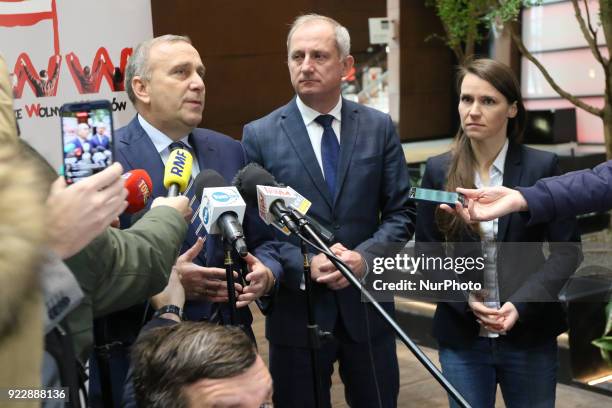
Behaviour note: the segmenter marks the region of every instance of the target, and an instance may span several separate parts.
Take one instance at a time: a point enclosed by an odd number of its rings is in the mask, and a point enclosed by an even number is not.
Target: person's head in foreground
[[[132,353],[134,388],[136,400],[139,407],[212,408],[258,408],[272,400],[272,382],[269,372],[250,339],[238,328],[213,325],[201,322],[183,322],[176,325],[152,329],[141,336],[136,343]]]

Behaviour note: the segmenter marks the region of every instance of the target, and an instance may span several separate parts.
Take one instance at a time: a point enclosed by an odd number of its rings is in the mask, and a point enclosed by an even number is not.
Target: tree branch
[[[588,5],[588,0],[583,0],[584,5],[587,18],[587,23],[589,30],[593,36],[594,42],[597,46],[597,30],[594,29],[591,20],[590,13],[590,9]]]
[[[443,28],[445,32],[446,36],[445,41],[452,50],[460,64],[464,62],[465,55],[460,45],[454,44],[451,45],[450,38],[451,38],[447,24],[441,19]]]
[[[595,107],[584,102],[577,97],[569,93],[561,88],[550,75],[546,69],[526,48],[521,38],[517,35],[515,27],[511,25],[509,30],[514,42],[524,56],[538,68],[552,88],[562,97],[566,99],[576,106],[592,114],[603,118],[604,110]]]
[[[581,30],[586,40],[588,45],[596,60],[605,68],[607,64],[602,55],[597,44],[597,34],[593,31],[591,26],[589,10],[587,0],[583,0],[587,11],[588,27],[581,13],[580,8],[578,4],[578,0],[572,0],[572,4],[575,12],[575,16],[579,24]]]

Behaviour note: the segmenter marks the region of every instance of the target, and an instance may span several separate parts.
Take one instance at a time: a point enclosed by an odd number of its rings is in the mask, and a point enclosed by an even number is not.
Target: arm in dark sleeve
[[[568,173],[562,176],[546,178],[538,181],[534,186],[517,188],[528,202],[529,212],[528,224],[532,224],[570,217],[576,215],[596,211],[605,211],[612,208],[612,161],[607,161],[590,170],[584,170]]]
[[[382,244],[402,242],[409,242],[415,230],[416,209],[414,203],[409,198],[410,184],[407,166],[403,150],[390,117],[387,116],[385,135],[385,148],[383,162],[384,168],[382,184],[380,194],[380,225],[371,238],[358,245],[355,250],[363,256],[369,268],[372,269],[374,255],[367,250],[374,244]]]
[[[267,226],[260,220],[258,215],[254,215],[257,211],[253,210],[253,217],[257,217],[259,223],[272,233],[272,237],[268,236],[257,244],[253,252],[256,257],[272,270],[277,278],[277,286],[282,281],[285,286],[295,290],[299,290],[302,279],[303,263],[300,248],[286,241],[277,240],[274,236],[275,232],[271,226]],[[248,162],[254,162],[264,166],[260,148],[257,139],[256,131],[252,124],[248,124],[244,127],[242,144],[246,153]]]

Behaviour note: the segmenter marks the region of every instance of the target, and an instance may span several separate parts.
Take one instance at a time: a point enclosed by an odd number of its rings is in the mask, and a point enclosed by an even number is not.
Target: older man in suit
[[[286,105],[244,127],[243,142],[249,159],[262,165],[280,181],[294,188],[314,203],[308,213],[332,228],[338,241],[331,248],[361,279],[371,266],[372,255],[368,251],[371,245],[408,241],[414,230],[414,208],[407,199],[410,186],[403,152],[391,120],[388,115],[341,98],[341,81],[353,65],[348,31],[333,19],[318,15],[308,15],[297,18],[288,35],[288,63],[291,80],[297,96]],[[324,255],[313,253],[311,263],[316,321],[324,331],[334,332],[334,340],[325,343],[319,351],[324,404],[329,406],[329,390],[334,361],[338,360],[348,402],[353,407],[395,406],[398,392],[398,367],[393,333],[378,316],[360,301],[360,295]],[[310,407],[315,405],[306,330],[306,299],[303,291],[301,255],[297,241],[292,240],[291,250],[283,251],[284,273],[272,312],[267,318],[266,334],[270,344],[270,367],[274,381],[274,403],[280,407]],[[386,310],[393,313],[393,304],[386,303]]]
[[[167,191],[163,184],[164,167],[173,146],[179,144],[182,148],[190,150],[194,158],[192,178],[205,169],[215,170],[227,180],[231,180],[237,171],[246,164],[246,155],[240,143],[227,136],[208,129],[196,128],[202,119],[205,98],[204,67],[199,54],[186,36],[165,35],[144,42],[137,46],[126,67],[126,90],[138,113],[130,123],[116,132],[116,157],[126,170],[140,168],[148,171],[153,183],[153,197],[166,196]],[[194,213],[180,256],[175,266],[187,293],[188,302],[185,308],[185,318],[189,320],[206,320],[226,324],[230,323],[223,245],[219,236],[207,236],[205,246],[200,238],[206,235],[197,213],[198,202],[194,195],[193,182],[185,193],[190,197]],[[244,285],[236,284],[239,308],[272,291],[282,270],[276,259],[263,253],[256,253],[262,261],[251,255],[245,258],[249,270]],[[245,235],[251,251],[260,243],[273,235],[258,218],[247,213],[244,222]],[[132,342],[138,332],[142,316],[141,310],[129,330],[108,336],[104,342]],[[236,320],[250,335],[251,313],[247,307],[239,309]],[[119,312],[100,332],[108,333],[116,327],[118,322],[125,322],[129,313]],[[126,370],[120,375],[114,373],[113,378],[123,380]],[[123,217],[122,226],[129,224],[129,219]]]

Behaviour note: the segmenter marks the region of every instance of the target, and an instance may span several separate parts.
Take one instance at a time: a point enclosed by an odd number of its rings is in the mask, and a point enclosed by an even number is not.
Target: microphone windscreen
[[[195,194],[200,203],[202,199],[203,189],[206,188],[224,187],[228,185],[227,181],[220,174],[214,170],[206,169],[197,175],[194,181]]]
[[[193,159],[191,154],[187,150],[179,148],[171,151],[165,167],[163,183],[165,188],[168,189],[171,185],[176,184],[179,186],[179,192],[184,192],[189,184],[192,170]]]
[[[127,214],[133,214],[145,208],[152,194],[152,182],[148,173],[142,169],[134,169],[122,175],[125,187],[128,191],[127,202],[128,200],[128,206],[125,211]]]
[[[250,163],[239,171],[234,178],[233,183],[245,201],[249,206],[258,207],[257,194],[257,185],[277,186],[281,186],[270,173],[257,163]]]

